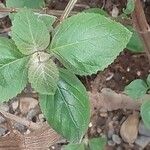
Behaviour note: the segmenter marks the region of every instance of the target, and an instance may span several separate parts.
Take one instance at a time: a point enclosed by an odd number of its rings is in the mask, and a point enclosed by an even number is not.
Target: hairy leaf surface
[[[67,139],[72,142],[79,142],[85,133],[88,127],[90,115],[89,101],[88,98],[85,88],[82,84],[77,78],[76,76],[66,70],[61,70],[59,76],[60,74],[60,79],[58,83],[58,87],[56,92],[54,96],[52,95],[40,95],[40,103],[41,109],[47,120],[50,125],[59,133]]]
[[[15,43],[20,51],[24,54],[28,55],[33,53],[37,51],[41,51],[45,49],[49,44],[50,40],[50,36],[46,26],[43,21],[38,18],[34,13],[29,10],[25,10],[18,12],[15,16],[15,18],[13,22],[11,23],[13,24],[12,29],[12,38],[15,42]]]
[[[0,102],[7,101],[11,98],[15,96],[23,90],[27,83],[27,69],[28,57],[23,57],[23,56],[17,49],[17,48],[12,40],[5,38],[0,38],[0,92]]]
[[[131,36],[131,32],[123,26],[120,24],[113,21],[108,18],[107,18],[102,15],[94,13],[81,13],[79,14],[71,17],[67,19],[57,27],[52,41],[50,50],[48,51],[53,51],[53,52],[58,59],[68,68],[75,73],[81,75],[86,75],[90,74],[95,73],[99,70],[103,70],[105,68],[111,63],[112,63],[118,54],[125,48],[127,43],[128,43]]]
[[[53,94],[54,94],[57,88],[57,82],[59,79],[59,72],[56,65],[54,63],[50,58],[49,54],[47,54],[43,52],[39,52],[39,53],[36,54],[36,53],[31,57],[30,62],[28,74],[29,81],[34,89],[38,92],[42,94],[48,94],[46,95]]]

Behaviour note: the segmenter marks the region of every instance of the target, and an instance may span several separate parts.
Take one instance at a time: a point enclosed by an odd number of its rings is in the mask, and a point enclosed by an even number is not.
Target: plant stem
[[[63,11],[59,10],[48,10],[45,8],[41,9],[31,9],[35,12],[43,14],[44,13],[51,15],[53,15],[59,17],[63,14]],[[21,8],[1,8],[0,6],[0,12],[3,12],[14,13],[18,12]],[[72,15],[76,14],[79,12],[73,11],[69,14]]]
[[[76,5],[77,0],[70,0],[63,13],[60,18],[60,22],[61,22],[68,17],[71,11],[74,7],[75,3]]]
[[[150,27],[147,22],[143,8],[140,0],[136,0],[135,3],[135,9],[132,15],[133,23],[133,24],[140,35],[142,40],[143,40],[144,46],[145,51],[149,60],[149,64],[150,62]]]

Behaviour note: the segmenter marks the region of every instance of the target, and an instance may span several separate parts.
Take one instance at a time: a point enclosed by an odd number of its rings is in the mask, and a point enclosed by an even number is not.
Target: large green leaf
[[[28,57],[23,57],[23,56],[17,49],[13,41],[9,39],[5,38],[0,38],[0,102],[6,101],[20,93],[26,85],[27,81],[27,67],[26,65],[28,61]]]
[[[144,102],[141,107],[141,116],[144,123],[147,128],[150,128],[150,100],[148,100]]]
[[[139,35],[135,30],[134,28],[130,26],[125,26],[133,33],[131,38],[128,44],[127,45],[127,49],[128,49],[133,52],[143,52],[144,50],[144,46],[142,41]]]
[[[119,53],[125,48],[127,43],[128,43],[131,36],[131,33],[123,26],[122,25],[107,18],[102,15],[94,13],[79,13],[79,14],[71,17],[67,19],[57,27],[51,45],[50,51],[54,51],[53,52],[56,56],[65,66],[66,67],[70,69],[75,73],[77,74],[84,75],[95,73],[99,70],[102,70],[112,63]]]
[[[29,10],[25,10],[19,12],[15,15],[15,19],[14,20],[12,23],[13,24],[12,29],[12,38],[15,42],[18,48],[22,53],[27,55],[30,54],[35,53],[33,52],[40,51],[46,49],[46,48],[49,44],[50,40],[50,36],[46,26],[43,21],[38,18],[34,13]]]
[[[105,145],[106,147],[107,142],[106,138],[94,138],[90,140],[89,141],[89,146],[90,150],[105,150]]]
[[[125,91],[124,92],[128,95],[134,99],[138,99],[142,97],[144,95],[145,95],[148,89],[148,87],[146,83],[142,80],[141,79],[137,79],[133,81],[131,83],[125,87]]]
[[[55,130],[67,139],[72,142],[79,142],[85,133],[88,127],[90,115],[90,110],[88,97],[85,88],[77,78],[76,76],[66,70],[60,70],[60,79],[58,83],[58,88],[54,96],[52,95],[40,95],[40,107],[48,122]]]
[[[36,9],[41,8],[45,6],[44,0],[6,0],[6,5],[7,7],[22,8],[24,7],[29,8],[35,8]]]
[[[33,55],[30,60],[30,62],[28,74],[29,81],[34,89],[38,92],[42,94],[48,94],[46,95],[53,94],[54,94],[57,88],[57,82],[59,79],[59,73],[57,67],[52,60],[50,60],[50,55],[43,52],[39,52],[34,54]]]
[[[85,150],[84,145],[83,143],[79,144],[69,144],[62,149],[63,150]]]

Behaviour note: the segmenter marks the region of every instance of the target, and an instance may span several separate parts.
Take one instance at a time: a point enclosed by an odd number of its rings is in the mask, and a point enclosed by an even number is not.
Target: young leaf
[[[128,43],[126,48],[133,52],[143,52],[144,50],[144,46],[142,41],[139,35],[133,28],[134,27],[129,26],[125,26],[133,33],[131,38],[129,42],[130,43]]]
[[[23,7],[30,8],[35,8],[36,9],[41,8],[45,6],[44,0],[33,0],[35,1],[31,0],[6,0],[6,5],[7,7],[20,8],[25,8]]]
[[[124,92],[132,98],[134,99],[138,99],[142,97],[144,95],[145,95],[148,89],[148,87],[146,83],[142,80],[141,79],[137,79],[133,81],[131,83],[125,87],[125,91]]]
[[[144,123],[147,128],[150,128],[150,101],[148,100],[144,102],[143,103],[141,107],[141,116]]]
[[[79,144],[68,144],[67,146],[63,146],[65,147],[61,150],[85,150],[84,145],[83,143]]]
[[[106,147],[107,142],[106,138],[94,138],[89,141],[89,146],[90,150],[105,150],[105,145]]]
[[[127,0],[127,5],[126,9],[123,9],[123,12],[127,15],[131,14],[134,10],[135,6],[135,0]]]
[[[40,51],[46,49],[46,48],[49,44],[50,40],[50,36],[46,26],[43,21],[40,20],[32,11],[28,10],[24,10],[19,12],[15,15],[15,18],[13,22],[11,23],[13,24],[12,29],[12,38],[15,42],[18,48],[23,54],[28,55],[33,53],[37,51]]]
[[[6,0],[6,5],[7,7],[18,8],[28,8],[35,9],[39,9],[45,6],[44,0]],[[15,13],[9,15],[11,20],[13,20],[15,15]]]
[[[13,41],[9,39],[5,38],[0,38],[0,92],[1,90],[0,98],[0,102],[7,101],[11,98],[15,96],[22,91],[25,86],[26,86],[27,80],[27,69],[26,65],[28,61],[28,57],[23,57],[23,56],[17,49]]]
[[[85,133],[88,127],[90,115],[89,99],[88,98],[85,87],[82,84],[77,78],[76,76],[66,70],[62,69],[59,74],[60,75],[60,79],[58,83],[58,87],[56,92],[54,96],[52,95],[41,95],[41,93],[39,97],[40,99],[40,107],[48,122],[55,130],[67,139],[72,142],[79,142]]]
[[[43,14],[35,13],[38,17],[40,19],[43,21],[49,30],[52,29],[52,26],[56,19],[56,17],[51,15]]]
[[[109,14],[105,11],[103,9],[97,8],[92,8],[84,10],[85,13],[95,13],[103,15],[106,17],[109,17]]]
[[[30,62],[28,74],[29,81],[34,89],[38,92],[42,94],[48,94],[46,95],[53,94],[54,94],[57,88],[57,82],[59,79],[59,73],[57,67],[52,60],[50,60],[50,55],[43,52],[39,52],[34,54],[33,55],[30,60]]]
[[[128,43],[131,36],[131,33],[124,27],[120,24],[109,19],[99,14],[93,13],[81,13],[79,14],[71,17],[67,19],[57,27],[52,41],[50,50],[48,51],[53,51],[53,52],[58,59],[64,64],[64,66],[68,68],[73,72],[80,75],[86,75],[90,74],[95,73],[99,70],[103,70],[104,69],[111,63],[112,63],[119,53],[125,48],[127,43]]]

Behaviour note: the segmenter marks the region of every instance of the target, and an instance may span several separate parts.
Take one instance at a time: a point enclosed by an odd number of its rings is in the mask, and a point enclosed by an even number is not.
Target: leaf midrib
[[[68,44],[57,47],[51,49],[51,51],[55,51],[55,49],[59,49],[63,48],[74,45],[83,43],[89,40],[97,39],[100,38],[98,39],[103,38],[107,35],[100,37],[96,36],[91,38],[81,40],[73,43],[73,42]],[[123,42],[118,39],[114,39],[120,43],[121,43]],[[54,38],[51,44],[52,46],[53,44],[54,39],[55,40]],[[111,37],[113,38],[112,35]],[[110,35],[109,34],[109,36],[110,36]]]

